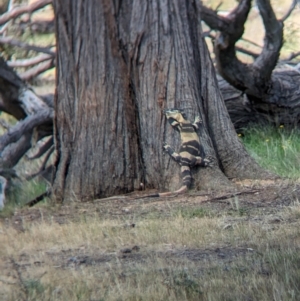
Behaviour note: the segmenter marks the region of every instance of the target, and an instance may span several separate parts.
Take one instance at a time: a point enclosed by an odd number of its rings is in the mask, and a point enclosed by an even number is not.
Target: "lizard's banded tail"
[[[182,167],[181,165],[181,170],[183,186],[187,186],[185,187],[190,188],[192,180],[190,168],[188,165],[183,165]]]
[[[181,165],[181,170],[182,176],[183,186],[177,190],[172,192],[157,193],[155,194],[144,196],[141,198],[152,197],[160,197],[176,195],[186,192],[191,185],[192,178],[191,176],[190,167],[187,165],[183,165],[182,167]]]
[[[159,193],[158,192],[157,197],[172,196],[178,195],[184,193],[188,190],[188,186],[184,185],[179,189],[178,190],[171,192]]]

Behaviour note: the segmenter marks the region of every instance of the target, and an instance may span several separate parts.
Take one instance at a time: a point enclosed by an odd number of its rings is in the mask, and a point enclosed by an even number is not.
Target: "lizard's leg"
[[[204,158],[203,158],[199,156],[194,157],[196,158],[196,160],[195,165],[199,165],[205,167],[209,166],[210,164],[211,162],[212,164],[213,158],[211,156],[207,156]]]
[[[164,143],[163,148],[172,158],[173,159],[177,162],[179,163],[181,160],[181,156],[173,150],[170,146],[171,145],[165,144]]]
[[[198,130],[200,124],[202,124],[202,120],[201,120],[200,116],[196,116],[193,124],[192,125],[196,131],[197,130]]]
[[[182,177],[183,186],[186,186],[188,189],[191,185],[192,179],[190,169],[190,167],[186,165],[182,165],[181,167],[181,171]]]
[[[172,118],[168,118],[169,125],[170,124],[173,128],[173,129],[179,132],[180,132],[180,124],[176,119]]]

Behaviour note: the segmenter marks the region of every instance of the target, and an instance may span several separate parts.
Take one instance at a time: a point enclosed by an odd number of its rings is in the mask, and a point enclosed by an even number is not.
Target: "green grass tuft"
[[[300,149],[300,129],[286,129],[284,126],[274,127],[270,125],[265,127],[259,126],[255,126],[244,130],[241,139],[248,151],[261,166],[272,171],[281,176],[296,179],[300,179],[300,155],[299,157]]]

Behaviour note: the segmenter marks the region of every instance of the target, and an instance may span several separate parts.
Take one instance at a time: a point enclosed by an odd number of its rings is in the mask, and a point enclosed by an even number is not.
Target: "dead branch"
[[[257,0],[258,8],[260,12],[266,32],[262,49],[260,54],[248,53],[243,49],[236,46],[236,42],[242,38],[244,24],[251,5],[251,0],[241,0],[235,9],[225,17],[221,16],[209,9],[203,9],[201,16],[211,29],[222,31],[214,37],[212,33],[208,35],[214,40],[214,48],[217,68],[220,74],[227,81],[228,89],[221,86],[219,80],[219,85],[228,111],[235,127],[239,129],[251,123],[260,123],[264,124],[269,123],[277,125],[279,123],[294,126],[298,125],[300,118],[300,101],[299,82],[300,74],[298,65],[294,68],[283,68],[276,70],[275,68],[280,62],[281,66],[286,60],[278,62],[279,55],[283,39],[283,25],[282,20],[277,20],[270,4],[270,0]],[[245,64],[237,58],[237,50],[251,56],[255,59],[253,64]],[[300,55],[300,52],[291,55],[288,59],[292,59]],[[295,4],[293,3],[289,11],[290,12]]]
[[[31,147],[31,133],[25,133],[17,142],[10,144],[1,152],[0,161],[0,167],[6,169],[13,168],[25,154]]]
[[[236,47],[236,51],[238,51],[239,52],[247,55],[250,56],[255,59],[260,55],[256,53],[249,50],[247,50],[241,47],[237,46]]]
[[[291,14],[295,8],[298,2],[298,0],[293,0],[293,1],[289,9],[286,13],[280,20],[282,22],[283,22],[287,19],[288,19]]]
[[[243,53],[252,57],[255,59],[260,55],[249,50],[247,50],[241,47],[237,46],[236,47],[236,51]],[[207,33],[206,33],[205,37],[209,37],[210,38],[214,41],[216,38],[217,37],[210,32],[209,32]],[[249,39],[248,42],[250,42]]]
[[[227,29],[229,27],[230,23],[226,18],[219,15],[218,15],[216,11],[203,5],[202,4],[201,11],[201,18],[211,29],[216,30],[222,31]]]
[[[218,76],[218,84],[222,94],[227,109],[234,127],[240,132],[250,124],[270,125],[271,124],[278,126],[282,124],[289,125],[292,127],[297,127],[300,119],[300,94],[299,90],[300,72],[291,67],[289,68],[282,68],[278,70],[275,69],[272,74],[272,89],[267,101],[251,101],[248,96],[235,88],[222,78]]]
[[[45,103],[51,108],[54,109],[54,94],[50,93],[48,94],[40,95],[40,97],[43,101]]]
[[[49,150],[40,168],[40,173],[45,170],[47,163],[53,153],[55,149],[54,144]]]
[[[1,79],[7,82],[6,83],[2,85],[0,85],[0,93],[4,92],[7,88],[7,83],[15,88],[20,88],[24,86],[25,86],[23,82],[19,77],[13,70],[12,68],[8,66],[4,59],[1,56],[0,58],[0,79]],[[4,90],[2,87],[3,85],[5,88]]]
[[[39,158],[45,154],[53,145],[54,141],[53,143],[53,137],[52,137],[48,139],[48,141],[41,146],[36,154],[32,156],[27,158],[29,160],[33,160]]]
[[[31,23],[30,26],[31,31],[35,33],[47,33],[45,32],[51,33],[49,32],[54,33],[55,23],[54,24],[54,19],[50,20],[44,21],[36,21]]]
[[[215,41],[214,45],[214,49],[216,57],[216,63],[219,73],[228,81],[234,86],[241,90],[245,90],[245,86],[244,82],[246,81],[245,77],[248,73],[248,66],[239,61],[236,55],[236,50],[235,43],[242,37],[244,30],[244,25],[250,10],[251,6],[251,0],[241,0],[236,8],[226,17],[231,24],[226,30],[222,30],[218,35]]]
[[[54,114],[53,110],[47,109],[49,110],[43,110],[38,113],[34,115],[29,116],[25,119],[21,121],[20,121],[5,134],[0,138],[0,152],[4,150],[8,145],[17,141],[25,134],[32,131],[36,126],[38,126],[52,122]]]
[[[270,4],[270,0],[257,0],[258,7],[266,30],[263,49],[259,55],[254,54],[253,56],[255,59],[253,65],[245,64],[238,59],[236,55],[237,50],[243,51],[243,49],[238,49],[235,44],[242,36],[244,32],[244,25],[251,7],[251,0],[241,0],[235,9],[231,11],[227,17],[218,16],[216,12],[212,13],[209,9],[209,19],[202,11],[201,15],[202,19],[212,28],[220,31],[215,40],[214,47],[216,58],[216,63],[219,73],[232,85],[238,89],[245,92],[253,98],[264,99],[269,91],[271,76],[273,70],[277,63],[283,39],[283,26],[282,22],[277,20]],[[205,8],[203,11],[206,12]]]
[[[31,13],[48,5],[52,3],[52,0],[39,0],[41,1],[36,1],[29,5],[16,7],[6,13],[1,15],[0,18],[0,25],[2,25],[6,23],[12,19],[14,19],[23,14],[27,13]]]
[[[38,112],[42,109],[48,109],[48,105],[29,88],[25,84],[19,76],[14,72],[12,68],[7,65],[3,58],[0,57],[0,110],[5,112],[13,116],[17,119],[22,119],[29,115],[34,114]]]
[[[0,44],[8,44],[17,47],[22,48],[28,50],[32,50],[34,51],[43,53],[48,54],[54,57],[56,53],[51,50],[52,45],[51,47],[43,47],[32,45],[29,44],[18,40],[13,38],[14,37],[5,37],[1,36],[0,39]]]
[[[13,67],[11,68],[22,67],[27,67],[41,63],[45,61],[53,58],[54,57],[48,54],[42,54],[32,58],[20,60],[11,61],[7,61],[8,66]]]
[[[207,200],[201,202],[204,203],[214,201],[219,201],[228,199],[233,198],[239,195],[248,194],[254,194],[259,192],[261,190],[257,190],[258,189],[254,190],[249,190],[237,192],[226,194],[221,195],[212,197],[207,199]],[[192,196],[196,196],[198,194],[196,194]],[[201,196],[203,196],[202,194]]]
[[[272,72],[276,65],[278,60],[283,41],[283,23],[277,20],[269,0],[257,0],[257,4],[262,18],[266,33],[264,41],[264,46],[262,52],[253,64],[253,69],[259,70],[259,76],[260,80],[264,80],[268,82],[270,79]]]
[[[48,105],[28,87],[25,84],[18,75],[14,72],[12,68],[7,65],[3,58],[0,57],[0,110],[5,112],[13,116],[18,120],[23,119],[28,115],[31,115],[37,113],[41,110],[45,109],[49,109]]]
[[[255,42],[243,37],[242,36],[241,40],[250,44],[259,48],[260,48],[264,47],[260,45],[261,44],[255,43]]]
[[[41,175],[41,173],[45,171],[46,165],[50,157],[53,153],[55,148],[54,147],[53,145],[49,150],[43,161],[43,162],[40,167],[39,171],[33,174],[26,177],[26,180],[31,180],[36,177],[40,175]]]
[[[230,12],[226,17],[218,15],[217,12],[209,8],[202,6],[201,15],[202,20],[212,29],[217,30],[221,32],[226,32],[228,35],[228,37],[232,42],[240,39],[244,31],[244,24],[246,20],[251,7],[251,0],[242,0],[237,7]],[[239,25],[239,27],[236,26]]]
[[[299,52],[293,53],[290,54],[286,60],[282,60],[285,62],[286,62],[290,61],[294,59],[300,55],[300,50]]]
[[[28,81],[33,78],[46,71],[56,66],[53,59],[51,59],[44,62],[39,64],[40,65],[35,66],[28,70],[20,74],[19,73],[20,78],[26,81]]]
[[[49,108],[45,102],[39,97],[35,94],[33,90],[32,90],[26,86],[21,89],[20,89],[18,97],[19,104],[27,115],[30,115],[39,113],[39,112],[44,110],[48,110]]]
[[[6,22],[6,25],[5,23],[2,27],[1,25],[0,33],[1,35],[5,35],[8,27],[8,24],[10,23]],[[11,11],[13,8],[13,0],[9,0],[7,6],[7,8],[6,13]],[[2,14],[2,16],[5,12],[5,10],[1,12]]]
[[[10,168],[1,168],[0,171],[0,175],[8,179],[15,178],[19,178],[15,170]]]
[[[32,146],[32,137],[33,129],[36,128],[35,135],[36,141],[38,141],[46,136],[52,135],[53,131],[53,109],[48,106],[48,102],[53,108],[53,103],[52,96],[47,96],[41,97],[37,96],[7,64],[1,57],[0,59],[0,110],[4,111],[12,115],[17,119],[21,121],[12,127],[8,127],[7,124],[3,124],[9,130],[0,139],[0,173],[4,170],[11,170]],[[43,170],[43,174],[47,177],[50,170],[52,170],[52,167],[44,169],[46,163],[42,166]]]

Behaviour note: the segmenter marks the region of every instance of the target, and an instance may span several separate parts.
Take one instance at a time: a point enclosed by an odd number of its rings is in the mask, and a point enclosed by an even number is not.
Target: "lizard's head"
[[[183,119],[181,118],[186,119],[186,115],[185,114],[182,110],[173,108],[171,109],[166,109],[164,110],[164,114],[165,114],[167,119],[171,118],[177,120],[177,121],[181,121]]]

